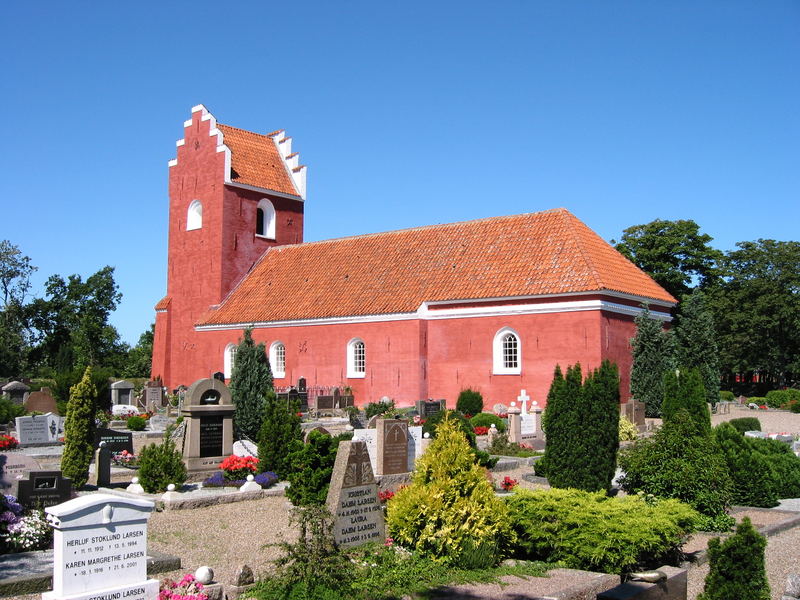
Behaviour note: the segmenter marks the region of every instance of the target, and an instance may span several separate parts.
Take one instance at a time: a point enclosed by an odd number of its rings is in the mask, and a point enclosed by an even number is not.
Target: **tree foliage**
[[[646,305],[643,311],[636,316],[635,323],[637,328],[635,336],[631,341],[633,359],[631,372],[630,391],[633,398],[645,403],[646,417],[659,417],[661,413],[661,406],[664,396],[663,379],[665,371],[675,369],[674,354],[674,340],[672,332],[663,330],[661,322],[651,317],[649,309]]]
[[[718,538],[714,538],[708,543],[709,572],[705,580],[704,591],[698,596],[698,600],[770,600],[770,588],[766,574],[764,553],[767,543],[765,537],[756,531],[749,518],[745,517],[737,527],[735,534],[723,542]]]
[[[705,391],[705,401],[714,405],[719,401],[720,379],[719,356],[713,317],[706,304],[705,294],[700,290],[696,290],[684,298],[679,307],[676,325],[674,331],[676,346],[676,361],[678,365],[690,366],[698,369]]]
[[[126,363],[122,375],[124,377],[150,377],[152,360],[155,324],[153,323],[148,330],[141,334],[136,345],[129,350]]]
[[[715,438],[727,463],[733,484],[733,491],[732,502],[737,505],[771,508],[778,504],[777,486],[775,485],[773,471],[766,457],[755,451],[747,439],[734,427],[727,423],[722,423],[714,429]]]
[[[61,469],[65,477],[69,477],[76,488],[82,487],[88,481],[89,466],[92,459],[94,435],[94,403],[98,392],[92,382],[92,367],[87,367],[81,380],[70,391],[70,396],[65,423],[65,442],[61,464]]]
[[[36,269],[31,263],[31,259],[23,254],[18,247],[7,240],[1,240],[0,245],[0,292],[3,304],[0,308],[0,376],[7,377],[22,375],[27,366],[28,335],[24,309],[26,295],[30,287],[30,277]]]
[[[753,242],[738,242],[738,249],[727,253],[721,262],[722,281],[709,292],[709,304],[715,321],[722,370],[729,380],[734,373],[757,373],[773,387],[788,385],[800,377],[800,312],[800,242],[788,242],[760,239]]]
[[[706,400],[706,391],[698,368],[667,370],[664,375],[664,400],[662,406],[662,416],[665,422],[674,418],[678,411],[685,410],[693,421],[699,433],[708,434],[711,430],[710,414]]]
[[[583,383],[580,365],[568,367],[566,377],[562,376],[559,366],[555,371],[543,419],[543,426],[547,435],[547,444],[542,465],[551,486],[558,488],[574,488],[590,491],[609,491],[616,467],[616,456],[619,445],[619,378],[616,366],[605,360],[600,368],[591,373]],[[537,464],[537,475],[543,470]]]
[[[289,399],[279,399],[271,390],[266,397],[265,415],[258,436],[259,472],[272,471],[282,480],[286,480],[290,472],[289,452],[293,449],[295,441],[302,441],[301,421],[296,403],[290,404]]]
[[[266,405],[266,394],[272,389],[273,379],[264,343],[256,344],[252,337],[252,328],[246,328],[237,348],[230,383],[231,396],[236,408],[234,419],[235,426],[238,434],[253,440],[257,439],[261,427],[264,420]]]
[[[698,279],[702,287],[713,282],[716,276],[716,266],[721,257],[721,252],[708,245],[714,239],[709,235],[700,233],[699,225],[692,220],[681,220],[673,221],[657,219],[648,223],[625,228],[619,242],[611,241],[619,251],[652,277],[658,283],[674,296],[679,299],[692,290],[694,279]]]

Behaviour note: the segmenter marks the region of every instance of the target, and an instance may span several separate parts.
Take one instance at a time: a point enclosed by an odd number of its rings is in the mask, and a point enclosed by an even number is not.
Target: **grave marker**
[[[16,417],[15,419],[17,435],[20,447],[49,445],[57,443],[61,427],[61,420],[59,416],[51,413],[43,415],[39,415]]]
[[[144,389],[145,391],[145,405],[148,412],[155,412],[155,409],[161,408],[163,404],[163,389],[160,381],[156,380],[147,382]]]
[[[233,443],[232,450],[233,455],[241,457],[248,457],[246,456],[258,457],[258,446],[249,440],[240,440]]]
[[[29,393],[24,403],[25,408],[27,412],[34,412],[58,414],[56,399],[52,395],[51,389],[44,387],[39,391]]]
[[[378,497],[378,492],[365,442],[353,441],[340,441],[326,503],[329,510],[334,517],[334,538],[337,545],[345,547],[360,545],[369,542],[383,542],[385,538],[385,521]]]
[[[18,482],[17,498],[20,504],[26,508],[31,509],[35,508],[39,509],[57,505],[69,500],[72,495],[72,486],[71,479],[64,478],[61,471],[30,471],[26,480],[21,478]]]
[[[123,498],[107,494],[90,494],[46,509],[48,520],[54,529],[53,591],[42,594],[43,600],[156,600],[160,581],[147,578],[147,521],[154,506],[152,501],[135,498]]]
[[[94,448],[99,448],[101,442],[105,442],[105,447],[112,453],[118,453],[125,450],[133,454],[133,434],[130,432],[121,431],[105,428],[95,428]]]
[[[522,438],[529,437],[535,437],[536,433],[536,416],[528,412],[527,403],[531,398],[526,394],[526,390],[522,389],[520,394],[517,398],[521,405],[520,422],[520,432]]]
[[[415,403],[415,408],[421,418],[425,419],[441,411],[446,409],[446,401],[442,399],[440,400],[420,400]]]
[[[19,381],[11,381],[1,388],[3,393],[15,404],[23,405],[28,395],[29,386]]]
[[[184,406],[181,412],[187,423],[183,449],[184,461],[190,471],[215,470],[223,460],[232,453],[233,437],[233,415],[235,410],[230,393],[226,386],[217,379],[201,379],[192,384],[186,395]]]
[[[111,402],[112,406],[121,404],[124,405],[130,405],[134,404],[133,400],[134,400],[133,394],[134,386],[131,382],[124,380],[118,381],[111,384],[110,388],[111,392]]]
[[[360,441],[365,443],[370,460],[373,473],[377,473],[377,429],[362,429],[353,431],[353,441]]]
[[[407,421],[400,419],[379,419],[377,423],[377,474],[395,474],[409,472],[409,454],[408,450],[409,438],[408,425]]]
[[[90,474],[89,483],[97,487],[108,487],[111,483],[111,452],[107,447],[105,442],[101,441],[98,448],[94,451],[94,471]]]
[[[40,470],[41,467],[38,461],[32,457],[22,453],[16,452],[10,452],[6,453],[0,453],[0,493],[13,495],[15,498],[18,494],[18,483],[27,473]]]

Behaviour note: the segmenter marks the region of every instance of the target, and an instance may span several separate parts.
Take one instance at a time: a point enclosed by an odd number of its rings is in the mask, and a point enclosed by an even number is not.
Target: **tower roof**
[[[220,306],[202,315],[198,325],[221,325],[408,313],[415,312],[423,303],[557,295],[584,292],[614,292],[668,304],[677,300],[566,209],[555,210],[448,224],[270,248]]]

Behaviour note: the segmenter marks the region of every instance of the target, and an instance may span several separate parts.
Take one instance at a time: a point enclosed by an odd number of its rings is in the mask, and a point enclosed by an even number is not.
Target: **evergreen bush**
[[[728,530],[733,521],[726,513],[726,509],[731,505],[733,486],[727,465],[712,435],[699,434],[695,422],[685,410],[680,410],[649,438],[642,439],[620,452],[619,465],[625,473],[619,484],[626,493],[638,493],[651,494],[658,498],[674,498],[686,502],[705,517],[700,527],[706,529]]]
[[[618,433],[619,437],[619,441],[633,441],[637,439],[639,435],[638,432],[638,428],[624,415],[619,418],[619,429]]]
[[[178,488],[187,480],[187,471],[182,459],[182,453],[177,450],[173,441],[168,436],[159,444],[151,444],[142,448],[139,455],[139,469],[138,474],[139,482],[147,493],[157,493],[166,491],[169,484],[175,484]]]
[[[703,403],[716,404],[719,398],[720,376],[720,365],[717,341],[712,312],[708,309],[705,294],[696,288],[692,293],[685,297],[680,304],[675,326],[676,360],[677,364],[688,365],[697,369],[700,383],[704,390]]]
[[[580,365],[568,367],[566,377],[562,376],[559,366],[555,371],[543,418],[543,426],[547,436],[544,463],[536,467],[537,475],[546,470],[550,485],[559,488],[575,488],[590,491],[608,491],[616,469],[616,457],[619,444],[619,380],[616,366],[605,360],[600,368],[591,373],[584,382],[582,378]]]
[[[273,377],[267,357],[264,343],[255,344],[252,335],[252,328],[246,328],[236,352],[229,386],[232,400],[236,408],[234,419],[234,424],[239,437],[245,437],[251,440],[256,440],[265,416],[266,404],[266,394],[273,388]]]
[[[434,414],[427,418],[423,426],[423,433],[429,433],[431,438],[437,437],[437,430],[439,425],[443,420],[448,419],[457,422],[459,427],[466,437],[471,447],[476,448],[476,437],[471,422],[465,418],[463,414],[458,411],[446,409]]]
[[[135,415],[127,418],[126,423],[127,428],[132,431],[142,431],[145,429],[147,422],[143,417]]]
[[[737,526],[735,534],[723,542],[718,538],[713,538],[708,545],[709,572],[705,580],[704,591],[698,596],[698,600],[770,600],[770,588],[766,574],[764,554],[767,543],[765,538],[756,531],[748,517]]]
[[[744,417],[740,418],[732,419],[726,422],[742,434],[747,431],[761,431],[761,425],[759,419],[755,417]]]
[[[505,420],[492,413],[481,412],[477,414],[470,419],[470,422],[473,428],[478,427],[490,427],[491,423],[495,425],[498,432],[505,432],[507,427]]]
[[[507,508],[504,502],[495,495],[493,487],[486,477],[484,470],[475,463],[472,451],[457,423],[447,417],[438,427],[437,436],[417,462],[411,485],[400,489],[387,505],[387,525],[389,534],[396,542],[408,548],[449,564],[459,565],[462,559],[475,554],[474,540],[486,541],[480,552],[491,552],[490,563],[495,564],[514,540],[514,534],[507,519]]]
[[[483,408],[483,398],[481,393],[470,388],[460,390],[456,405],[456,410],[465,415],[475,416],[482,412]]]
[[[662,405],[662,416],[665,421],[670,420],[680,410],[685,409],[696,424],[699,433],[708,434],[711,430],[711,419],[706,398],[706,393],[699,369],[693,368],[683,368],[675,371],[671,370],[664,373],[664,399]]]
[[[16,417],[24,415],[26,411],[23,405],[16,404],[7,397],[3,395],[4,396],[0,396],[0,425],[4,425],[13,421]]]
[[[733,484],[732,503],[739,505],[770,508],[778,504],[777,487],[773,470],[766,458],[754,450],[753,447],[743,435],[728,423],[722,423],[713,430],[718,444],[727,463]]]
[[[777,440],[753,438],[744,438],[754,451],[764,457],[772,472],[772,479],[778,498],[795,498],[800,497],[800,459],[794,454],[786,443]]]
[[[289,453],[296,441],[302,442],[301,418],[298,414],[299,407],[288,400],[279,400],[273,391],[267,393],[265,416],[258,435],[258,444],[259,472],[272,471],[276,473],[281,480],[286,480],[290,471]]]
[[[340,441],[352,438],[352,433],[339,435],[335,437],[313,430],[309,434],[305,444],[301,441],[295,441],[291,443],[288,459],[289,472],[286,477],[290,484],[286,491],[286,495],[295,506],[322,505],[326,500],[338,448]]]
[[[731,402],[735,402],[736,398],[733,392],[729,391],[720,391],[719,394],[719,399],[720,401]]]
[[[768,391],[766,395],[766,405],[772,408],[783,408],[792,403],[800,402],[800,390],[790,388],[785,389]]]
[[[385,414],[394,410],[395,406],[394,400],[388,403],[382,402],[372,402],[368,403],[365,409],[365,417],[368,421],[372,417],[376,415],[380,415]]]
[[[649,309],[645,304],[644,310],[634,319],[637,329],[635,336],[631,341],[633,362],[631,372],[630,390],[632,397],[646,404],[646,416],[653,418],[661,416],[661,404],[664,398],[663,381],[663,374],[667,371],[675,368],[674,349],[674,340],[672,332],[664,330],[661,322],[652,318]]]
[[[686,504],[676,500],[664,500],[647,503],[641,496],[608,497],[602,492],[587,492],[574,489],[552,489],[548,490],[518,490],[507,502],[510,520],[518,538],[515,548],[517,556],[531,560],[559,561],[569,568],[618,574],[638,568],[654,568],[666,562],[675,562],[685,536],[694,531],[700,516]]]
[[[86,484],[93,453],[95,401],[97,391],[92,381],[92,367],[87,367],[80,381],[71,388],[64,428],[65,440],[61,463],[61,468],[63,475],[71,480],[74,487],[79,488]]]

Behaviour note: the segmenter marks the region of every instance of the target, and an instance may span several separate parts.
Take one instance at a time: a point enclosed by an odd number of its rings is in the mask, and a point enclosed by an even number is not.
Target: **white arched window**
[[[281,341],[276,341],[271,344],[269,352],[269,360],[273,375],[276,378],[281,378],[285,377],[285,346]]]
[[[365,343],[360,338],[355,338],[347,344],[347,378],[364,378],[366,373],[366,360]]]
[[[261,199],[258,204],[256,216],[256,234],[271,239],[275,239],[275,223],[276,219],[274,207],[268,199]]]
[[[225,347],[224,353],[224,375],[227,380],[231,378],[234,366],[235,358],[238,347],[236,344],[230,343]]]
[[[187,231],[191,230],[200,229],[202,226],[202,214],[203,210],[202,203],[198,200],[193,200],[188,207],[186,227]]]
[[[519,335],[512,329],[506,327],[496,333],[493,342],[493,373],[502,375],[505,374],[520,374],[522,361],[521,352],[521,344]]]

